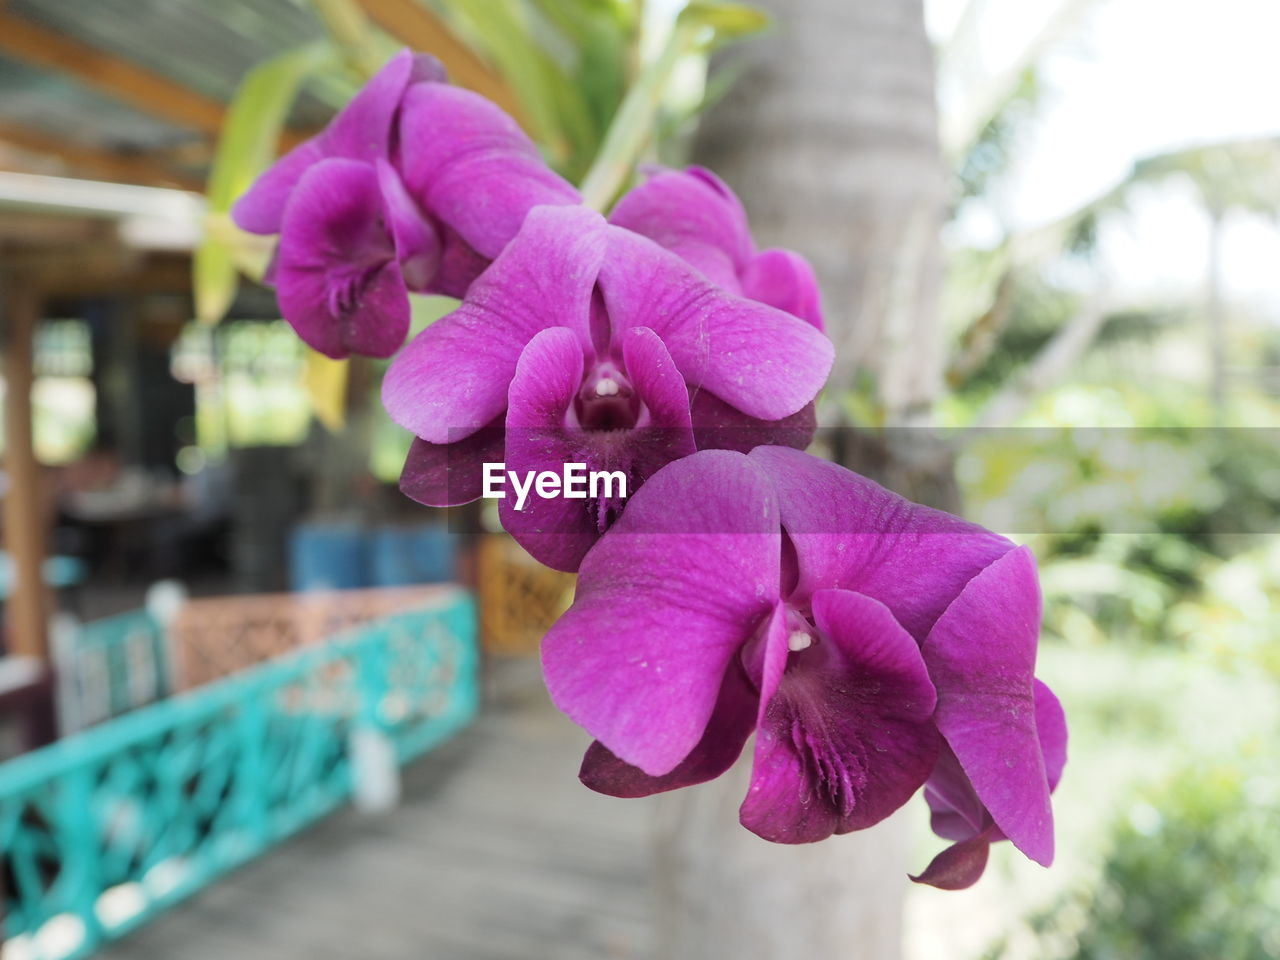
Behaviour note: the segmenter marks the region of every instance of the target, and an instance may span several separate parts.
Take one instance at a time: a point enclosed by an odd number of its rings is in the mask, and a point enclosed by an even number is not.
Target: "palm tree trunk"
[[[938,309],[942,264],[939,229],[945,215],[946,187],[938,141],[933,62],[920,0],[764,0],[775,16],[776,30],[751,46],[745,72],[728,97],[710,112],[697,139],[697,158],[725,177],[744,199],[760,243],[794,248],[812,260],[823,287],[827,322],[838,355],[820,418],[826,426],[847,426],[842,399],[869,378],[886,426],[924,426],[942,386],[943,342]],[[750,748],[738,768],[714,783],[661,798],[656,858],[660,956],[667,960],[732,957],[736,960],[797,960],[824,956],[844,960],[892,960],[900,955],[902,899],[908,882],[903,815],[860,834],[797,848],[767,844],[737,825],[736,809],[746,791]],[[951,504],[950,462],[905,460],[902,442],[876,448],[877,473],[902,493]],[[899,440],[917,429],[889,431]]]
[[[812,261],[820,279],[837,360],[826,395],[826,423],[842,422],[839,399],[858,384],[862,373],[871,373],[887,425],[910,425],[926,421],[941,387],[943,349],[938,310],[943,265],[939,232],[946,210],[947,187],[939,148],[932,52],[925,33],[921,0],[765,0],[775,17],[775,30],[750,47],[748,67],[729,95],[709,113],[697,137],[697,158],[719,172],[743,197],[761,243],[796,248]]]

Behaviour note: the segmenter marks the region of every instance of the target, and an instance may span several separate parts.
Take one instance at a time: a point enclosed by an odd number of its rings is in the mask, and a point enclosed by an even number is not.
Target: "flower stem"
[[[581,184],[580,189],[586,205],[603,212],[621,190],[652,132],[654,122],[672,72],[682,56],[696,49],[699,29],[678,20],[672,29],[661,54],[642,71],[635,84],[630,88],[613,119],[597,155]]]

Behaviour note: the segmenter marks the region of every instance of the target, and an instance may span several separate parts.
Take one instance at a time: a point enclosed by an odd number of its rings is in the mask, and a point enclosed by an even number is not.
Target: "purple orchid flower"
[[[393,419],[417,435],[402,476],[401,489],[421,503],[440,506],[467,502],[480,494],[481,463],[500,460],[516,472],[555,469],[568,462],[584,462],[589,470],[623,471],[632,490],[664,465],[714,440],[696,397],[704,394],[736,444],[794,438],[796,423],[788,420],[809,405],[824,382],[834,356],[830,342],[813,325],[781,310],[732,294],[713,283],[674,254],[582,207],[535,207],[509,245],[474,283],[460,308],[427,328],[395,359],[383,381],[383,402]],[[504,527],[540,561],[570,571],[620,512],[621,502],[534,498],[519,512],[509,496],[500,506]]]
[[[922,874],[911,878],[915,882],[950,890],[964,889],[976,883],[986,868],[990,844],[1007,838],[970,783],[953,751],[944,746],[938,762],[925,787],[925,798],[931,810],[931,827],[938,836],[954,841],[952,845],[937,855]],[[1036,679],[1034,693],[1036,725],[1050,792],[1057,788],[1066,761],[1067,732],[1064,713],[1058,699],[1046,685]]]
[[[231,211],[234,221],[249,232],[281,235],[268,279],[276,285],[282,313],[311,347],[336,359],[355,353],[387,357],[403,344],[410,322],[409,290],[462,296],[471,282],[506,245],[534,204],[578,204],[578,192],[544,165],[533,143],[501,109],[476,93],[445,84],[444,70],[434,58],[403,51],[394,57],[336,117],[323,132],[295,148],[262,174]]]
[[[823,328],[819,287],[811,267],[801,255],[785,249],[757,250],[749,228],[746,213],[738,197],[719,177],[705,168],[694,166],[679,171],[656,167],[646,168],[648,179],[621,198],[610,215],[610,222],[641,234],[676,253],[724,289],[782,309]]]
[[[585,757],[580,778],[594,790],[617,796],[642,796],[713,779],[733,765],[753,731],[756,735],[750,788],[739,813],[742,824],[766,840],[805,843],[872,825],[898,808],[922,786],[969,818],[961,840],[981,847],[995,838],[984,817],[1029,857],[1047,865],[1054,854],[1050,786],[1060,772],[1066,734],[1060,710],[1033,677],[1040,609],[1034,562],[1028,550],[956,517],[912,503],[849,471],[790,448],[760,447],[749,453],[702,451],[659,470],[631,500],[621,518],[583,560],[574,604],[547,634],[541,652],[548,689],[555,704],[596,738]],[[971,790],[976,806],[964,808],[945,791],[950,781]]]

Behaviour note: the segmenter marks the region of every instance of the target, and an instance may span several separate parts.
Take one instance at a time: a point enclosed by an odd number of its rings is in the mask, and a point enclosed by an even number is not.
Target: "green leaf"
[[[685,26],[710,28],[715,34],[709,46],[717,46],[741,40],[766,30],[771,24],[770,16],[763,11],[748,5],[727,0],[691,0],[679,14],[678,21]]]
[[[276,146],[291,106],[305,78],[334,60],[333,50],[327,43],[317,43],[285,52],[257,66],[246,75],[228,107],[206,190],[207,212],[214,216],[227,213],[235,200],[275,156]],[[197,315],[203,322],[216,323],[225,314],[235,296],[237,281],[235,256],[224,235],[208,231],[194,258],[193,288]]]

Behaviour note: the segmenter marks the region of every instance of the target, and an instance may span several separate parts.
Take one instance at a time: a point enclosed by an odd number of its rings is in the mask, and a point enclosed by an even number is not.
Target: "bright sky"
[[[1139,157],[1194,143],[1237,137],[1280,134],[1280,1],[1268,0],[1096,0],[1088,12],[1042,60],[1047,91],[1040,114],[1000,204],[1009,223],[1028,225],[1053,219],[1113,185]],[[1121,275],[1129,277],[1135,291],[1180,293],[1203,283],[1207,223],[1188,192],[1173,188],[1146,196],[1134,217],[1105,234],[1106,252]],[[1280,309],[1280,233],[1243,217],[1228,228],[1225,262],[1228,287],[1234,297]],[[1062,0],[981,0],[987,8],[980,21],[981,64],[991,70],[1012,61]],[[937,40],[945,41],[968,0],[926,0],[930,27]]]

